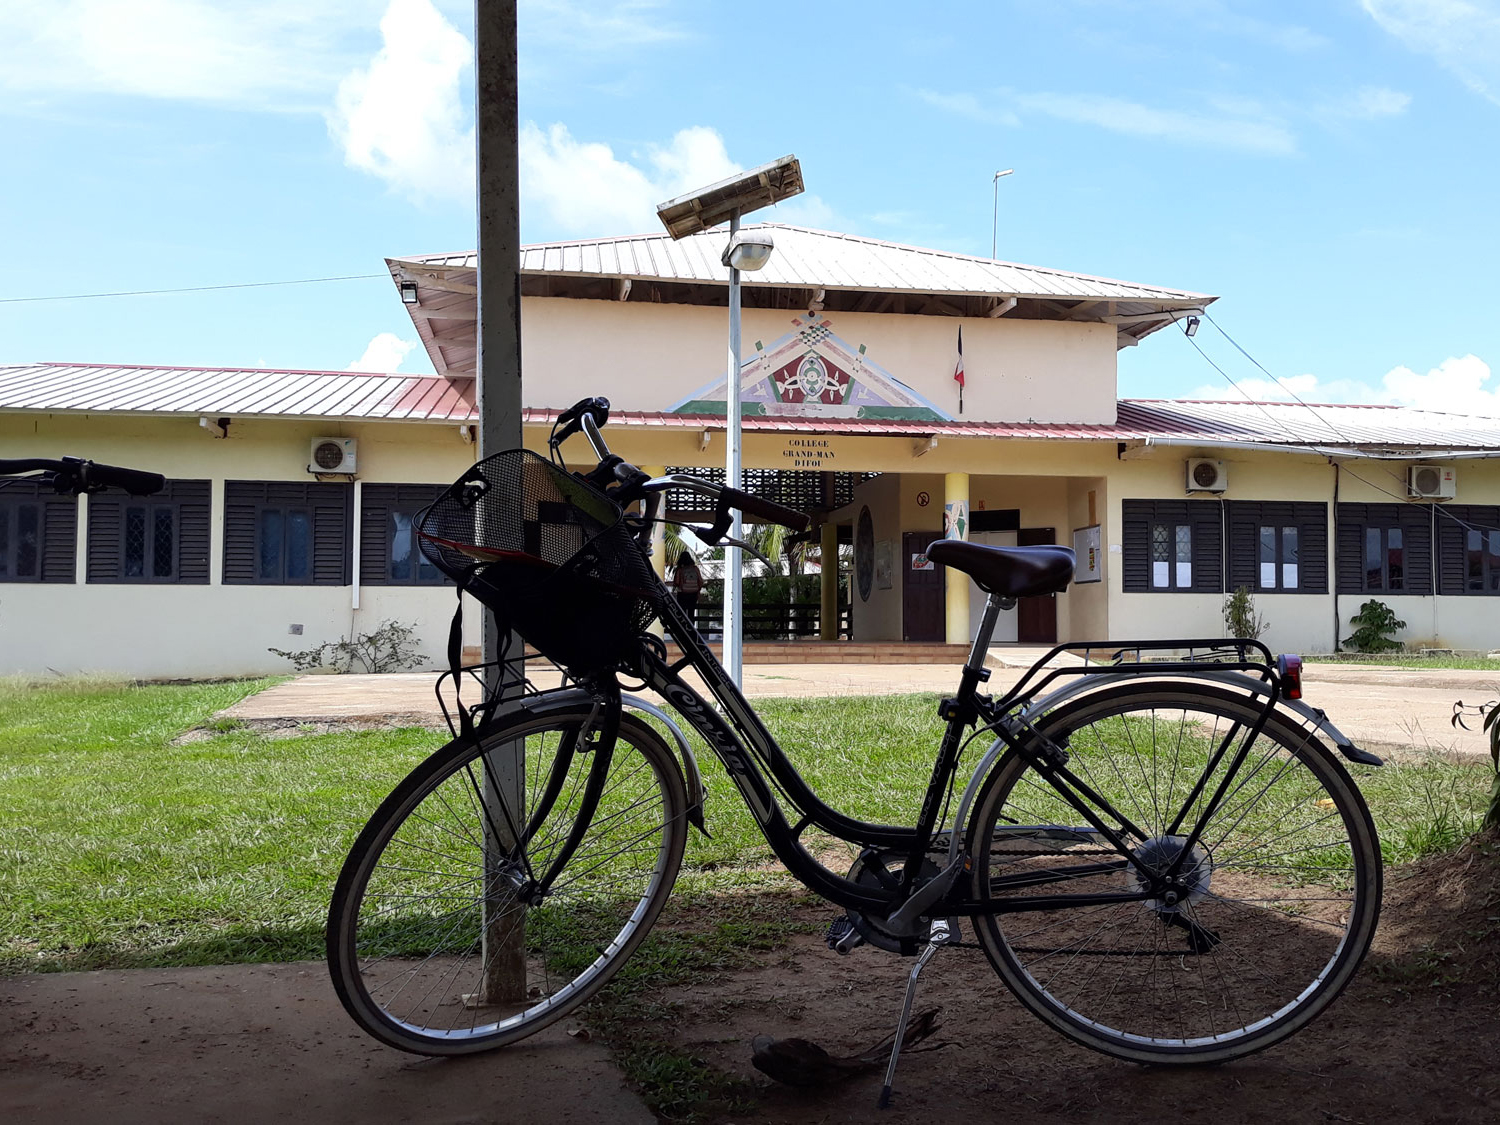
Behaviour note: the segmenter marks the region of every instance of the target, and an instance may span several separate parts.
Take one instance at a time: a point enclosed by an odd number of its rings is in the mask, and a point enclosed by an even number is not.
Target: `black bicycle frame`
[[[1014,691],[997,704],[978,694],[977,686],[989,677],[982,665],[998,608],[990,608],[962,671],[957,695],[943,702],[944,733],[915,827],[890,826],[856,820],[825,804],[807,784],[717,660],[687,614],[663,589],[661,619],[684,655],[671,666],[649,649],[643,651],[640,672],[647,685],[662,695],[708,743],[734,781],[774,854],[790,873],[823,898],[848,909],[885,915],[900,907],[919,885],[923,862],[937,839],[937,821],[971,723],[981,721],[1002,741],[1022,755],[1119,855],[1119,859],[1054,870],[1039,878],[1036,872],[992,878],[993,889],[1018,889],[1047,882],[1057,883],[1135,866],[1150,880],[1161,875],[1143,868],[1119,830],[1100,817],[1105,813],[1128,835],[1145,838],[1141,830],[1051,754],[1033,728],[1023,727],[1019,738],[1001,720],[1019,696]],[[802,846],[799,836],[809,825],[862,848],[888,851],[906,857],[899,890],[878,890],[855,882],[825,867]],[[928,912],[951,915],[1004,913],[1146,900],[1152,893],[1144,890],[1076,895],[1017,896],[996,900],[974,900],[957,884]],[[1276,703],[1275,677],[1270,700],[1234,756],[1220,785],[1192,831],[1193,842],[1217,806]],[[686,666],[698,671],[723,715],[679,676]],[[801,814],[795,825],[788,822],[771,782]],[[1226,739],[1204,776],[1211,774],[1229,747]],[[1266,669],[1265,665],[1245,663],[1215,666]],[[1203,664],[1185,666],[1201,672]],[[1155,670],[1176,670],[1172,664]]]

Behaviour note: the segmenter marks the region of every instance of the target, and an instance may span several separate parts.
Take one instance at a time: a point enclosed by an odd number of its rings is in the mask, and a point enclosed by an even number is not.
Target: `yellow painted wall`
[[[867,344],[869,359],[949,414],[957,415],[957,386],[952,378],[961,323],[967,376],[964,418],[976,420],[1033,420],[1045,422],[1113,422],[1115,417],[1117,334],[1113,325],[883,314],[831,313],[832,331],[852,346]],[[522,326],[527,406],[562,407],[588,395],[606,395],[617,409],[661,411],[723,377],[727,350],[727,309],[698,306],[523,297]],[[796,310],[745,309],[742,321],[743,360],[754,356],[757,339],[768,346],[792,330]]]
[[[0,674],[56,669],[152,676],[230,675],[286,669],[267,647],[298,648],[373,628],[386,617],[419,622],[422,645],[435,661],[443,652],[453,599],[449,590],[365,586],[356,612],[349,587],[221,586],[223,480],[235,479],[305,480],[309,442],[317,436],[357,437],[360,478],[367,482],[446,482],[459,474],[475,456],[454,425],[233,420],[228,440],[215,439],[192,418],[0,415],[0,456],[78,456],[215,482],[210,586],[89,586],[80,560],[77,584],[0,585]],[[1114,443],[1039,442],[944,438],[920,457],[911,437],[829,437],[821,468],[886,474],[859,487],[855,504],[837,516],[852,526],[862,504],[870,504],[878,540],[891,542],[893,585],[864,602],[854,593],[855,636],[861,640],[895,639],[901,636],[902,532],[921,529],[940,536],[944,472],[969,472],[972,510],[1019,507],[1025,527],[1052,526],[1063,544],[1087,521],[1087,492],[1093,490],[1103,531],[1104,583],[1072,589],[1058,599],[1059,636],[1068,639],[1222,636],[1221,595],[1125,594],[1121,587],[1120,504],[1128,498],[1177,498],[1185,495],[1185,460],[1197,454],[1226,460],[1232,499],[1332,501],[1333,470],[1324,458],[1309,455],[1162,447],[1120,460]],[[1500,597],[1383,598],[1408,622],[1405,639],[1462,648],[1500,648]],[[1333,593],[1322,595],[1259,595],[1256,603],[1271,625],[1265,641],[1275,650],[1329,650],[1363,597],[1339,595],[1337,628]],[[605,432],[618,452],[637,463],[715,467],[723,462],[723,434],[714,434],[701,450],[699,433],[614,427]],[[1351,462],[1342,472],[1341,501],[1388,503],[1404,492],[1406,463]],[[1500,463],[1457,460],[1460,504],[1500,504]],[[746,467],[785,467],[794,448],[785,434],[751,434],[745,440]],[[546,434],[540,429],[527,433],[530,444],[540,447]],[[470,612],[468,640],[477,639],[477,614]],[[286,632],[293,622],[305,626],[302,638]]]
[[[294,651],[374,629],[387,619],[418,623],[418,639],[431,668],[444,662],[449,621],[456,601],[451,588],[363,586],[356,611],[351,587],[220,585],[223,551],[223,480],[305,480],[311,439],[325,436],[356,437],[359,478],[365,482],[438,483],[454,480],[473,460],[473,447],[462,442],[457,426],[382,423],[342,424],[249,420],[232,422],[227,439],[215,439],[192,418],[0,414],[0,455],[9,457],[70,455],[213,483],[209,585],[92,584],[85,582],[86,498],[80,503],[78,580],[73,584],[0,584],[0,675],[55,671],[154,677],[232,676],[291,670],[288,662],[267,652],[270,647]],[[465,641],[478,644],[479,610],[468,600]],[[289,633],[292,624],[304,626],[300,637]]]

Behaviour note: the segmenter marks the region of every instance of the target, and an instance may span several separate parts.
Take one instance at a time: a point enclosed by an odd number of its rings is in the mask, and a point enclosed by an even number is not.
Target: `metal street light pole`
[[[992,260],[996,258],[997,248],[998,216],[998,181],[1001,177],[1013,175],[1013,168],[995,172],[993,179],[994,191],[994,214],[992,226]]]
[[[659,205],[656,213],[672,238],[677,239],[704,232],[726,221],[730,224],[730,239],[720,259],[729,272],[730,327],[726,371],[726,484],[738,489],[742,482],[741,457],[741,389],[739,380],[741,332],[741,271],[756,271],[767,263],[774,247],[769,231],[753,231],[740,235],[740,218],[745,214],[804,191],[800,166],[795,156],[790,155]],[[726,544],[723,619],[723,666],[731,681],[740,684],[742,668],[743,592],[740,549]],[[738,540],[743,531],[741,515],[735,510],[729,534]]]
[[[742,482],[741,459],[742,446],[740,366],[741,346],[741,272],[731,260],[729,267],[729,327],[726,408],[726,485],[739,490]],[[723,601],[723,665],[731,681],[739,686],[742,682],[743,592],[742,556],[739,547],[726,544]],[[733,514],[729,533],[736,540],[742,538],[742,515],[737,509]],[[730,245],[739,232],[740,216],[736,210],[730,217]]]

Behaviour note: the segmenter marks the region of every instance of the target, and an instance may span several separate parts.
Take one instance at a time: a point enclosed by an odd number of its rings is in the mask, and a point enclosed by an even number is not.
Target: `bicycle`
[[[356,839],[337,880],[326,933],[330,974],[345,1009],[366,1032],[397,1049],[451,1056],[511,1044],[562,1018],[598,991],[638,948],[662,910],[677,875],[690,825],[703,829],[704,785],[682,729],[668,713],[632,692],[651,688],[718,756],[777,859],[804,885],[842,909],[826,940],[841,953],[863,944],[914,956],[881,1099],[886,1105],[921,968],[968,923],[995,971],[1026,1008],[1070,1039],[1123,1060],[1203,1064],[1241,1057],[1286,1038],[1323,1011],[1355,973],[1377,926],[1382,873],[1375,829],[1361,795],[1338,757],[1379,766],[1300,696],[1300,664],[1248,639],[1059,644],[998,700],[980,691],[990,639],[1005,599],[1063,590],[1073,575],[1073,553],[1064,547],[1002,548],[941,539],[927,557],[973,577],[988,599],[956,692],[938,707],[945,728],[914,825],[871,824],[842,814],[812,791],[649,566],[647,551],[662,493],[683,488],[714,500],[714,524],[694,531],[711,544],[725,540],[733,510],[802,531],[808,517],[758,497],[681,474],[652,479],[610,452],[600,432],[609,403],[595,398],[562,413],[549,440],[550,460],[520,449],[490,457],[467,470],[419,519],[427,556],[496,614],[497,623],[567,672],[566,686],[541,692],[519,678],[518,657],[502,653],[483,699],[450,717],[454,738],[398,784]],[[803,845],[809,827],[861,849],[847,873],[829,869]],[[599,464],[586,474],[566,471],[559,446],[581,429]],[[979,739],[988,744],[960,791],[960,755]],[[670,663],[664,643],[645,629],[657,617],[683,654]],[[689,668],[707,685],[706,699],[681,676]],[[461,680],[455,640],[446,679]],[[1066,653],[1083,663],[1048,668]]]

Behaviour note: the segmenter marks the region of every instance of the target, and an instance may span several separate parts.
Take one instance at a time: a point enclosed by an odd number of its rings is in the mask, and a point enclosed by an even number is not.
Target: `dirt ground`
[[[761,1034],[810,1038],[835,1054],[855,1053],[890,1031],[911,961],[863,949],[841,959],[814,936],[800,936],[753,967],[653,996],[674,1014],[641,1030],[650,1039],[667,1042],[744,1081],[737,1103],[718,1106],[719,1121],[791,1123],[958,1119],[1052,1122],[1475,1122],[1500,1120],[1496,1033],[1500,1026],[1500,836],[1448,856],[1388,873],[1384,913],[1374,949],[1351,987],[1319,1021],[1286,1043],[1226,1067],[1168,1070],[1118,1062],[1072,1045],[1026,1014],[1002,987],[977,949],[946,949],[929,968],[918,1007],[942,1005],[940,1048],[903,1057],[893,1109],[877,1115],[878,1071],[813,1092],[779,1086],[752,1068],[750,1040]],[[349,1024],[334,1000],[321,964],[29,976],[0,981],[0,1119],[9,1121],[318,1120],[325,1121],[649,1121],[652,1117],[625,1086],[600,1043],[569,1035],[576,1022],[520,1047],[460,1061],[421,1060],[374,1045]]]
[[[835,1055],[854,1054],[891,1031],[910,962],[861,949],[843,958],[827,951],[818,937],[803,937],[755,970],[674,994],[683,1016],[671,1040],[751,1084],[753,1112],[726,1113],[725,1120],[787,1123],[947,1119],[1125,1123],[1158,1120],[1221,1122],[1492,1122],[1500,1118],[1500,1070],[1495,1053],[1500,1022],[1500,836],[1452,855],[1388,873],[1382,922],[1371,953],[1352,985],[1320,1019],[1288,1041],[1247,1059],[1219,1067],[1167,1069],[1117,1062],[1070,1043],[1033,1018],[1009,995],[977,949],[944,950],[928,967],[917,1008],[942,1005],[942,1028],[930,1041],[941,1049],[903,1056],[891,1112],[877,1115],[878,1070],[822,1090],[798,1090],[772,1084],[751,1066],[749,1042],[756,1034],[809,1038]]]

